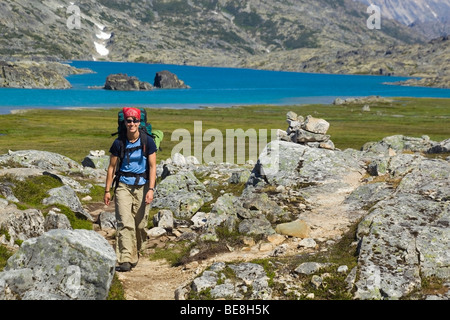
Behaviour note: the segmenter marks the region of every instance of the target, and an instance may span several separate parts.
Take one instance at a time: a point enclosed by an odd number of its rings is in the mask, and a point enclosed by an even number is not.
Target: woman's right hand
[[[109,192],[105,192],[104,197],[104,203],[107,207],[110,203],[111,197],[111,193]]]

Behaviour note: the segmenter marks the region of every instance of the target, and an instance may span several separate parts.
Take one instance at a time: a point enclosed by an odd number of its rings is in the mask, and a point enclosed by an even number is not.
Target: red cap
[[[124,107],[123,109],[124,119],[126,119],[130,117],[133,117],[137,119],[140,119],[141,115],[141,113],[139,109],[135,108]]]

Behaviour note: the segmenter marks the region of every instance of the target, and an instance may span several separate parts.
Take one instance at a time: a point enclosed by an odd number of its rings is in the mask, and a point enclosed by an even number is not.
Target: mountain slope
[[[397,22],[385,20],[381,30],[368,30],[366,23],[368,16],[365,5],[351,0],[159,0],[100,0],[96,1],[80,0],[74,3],[80,10],[80,29],[69,29],[66,22],[76,14],[67,11],[68,5],[66,1],[50,0],[39,2],[28,0],[3,0],[0,4],[0,33],[4,36],[0,40],[0,56],[52,57],[62,59],[102,59],[120,61],[140,61],[236,66],[244,59],[273,52],[282,52],[305,48],[319,48],[322,52],[333,50],[380,44],[398,44],[413,43],[424,40]]]
[[[434,18],[433,12],[439,11],[439,19],[446,11],[448,6],[437,0],[424,1],[420,0],[382,0],[374,1],[382,6],[382,29],[369,29],[367,23],[370,15],[367,11],[368,0],[133,0],[77,0],[72,7],[64,0],[47,0],[39,2],[28,0],[1,0],[0,7],[0,60],[28,59],[39,60],[64,60],[68,59],[121,61],[237,67],[308,72],[414,75],[433,77],[427,84],[450,87],[450,72],[447,67],[450,55],[447,37],[434,43],[427,43],[425,35],[391,18],[407,23],[417,18],[417,23],[442,23]]]
[[[429,39],[445,36],[450,34],[450,1],[436,0],[357,0],[368,5],[374,4],[380,7],[382,17],[396,20],[403,24],[408,26],[414,31],[421,33]]]

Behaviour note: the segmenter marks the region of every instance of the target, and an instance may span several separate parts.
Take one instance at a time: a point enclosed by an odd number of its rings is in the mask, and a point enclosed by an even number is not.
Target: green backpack
[[[141,174],[124,173],[120,170],[122,162],[126,156],[129,163],[130,159],[129,158],[131,152],[137,149],[142,149],[144,155],[148,139],[150,137],[154,140],[157,150],[162,150],[160,146],[164,136],[163,132],[160,130],[152,130],[151,124],[147,122],[147,112],[144,108],[140,109],[141,113],[141,120],[139,128],[141,141],[140,146],[133,148],[125,150],[126,142],[126,132],[127,132],[126,128],[124,115],[122,110],[119,111],[118,116],[118,132],[111,134],[112,136],[119,135],[120,148],[119,163],[116,169],[115,177],[113,181],[113,186],[111,187],[115,190],[117,188],[119,179],[121,175],[130,176],[136,176],[136,186],[138,182],[140,177],[148,177],[148,171]]]

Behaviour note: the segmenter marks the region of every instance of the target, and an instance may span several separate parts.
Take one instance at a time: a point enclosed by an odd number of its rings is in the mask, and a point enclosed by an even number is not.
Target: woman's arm
[[[114,177],[114,175],[116,168],[118,157],[116,156],[111,155],[110,158],[110,162],[108,167],[106,181],[105,188],[104,201],[105,205],[109,205],[110,204],[111,196],[111,189]]]
[[[145,196],[146,204],[150,204],[153,200],[154,194],[154,190],[156,182],[156,153],[154,153],[148,156],[149,174],[148,182],[149,184],[149,189]]]

